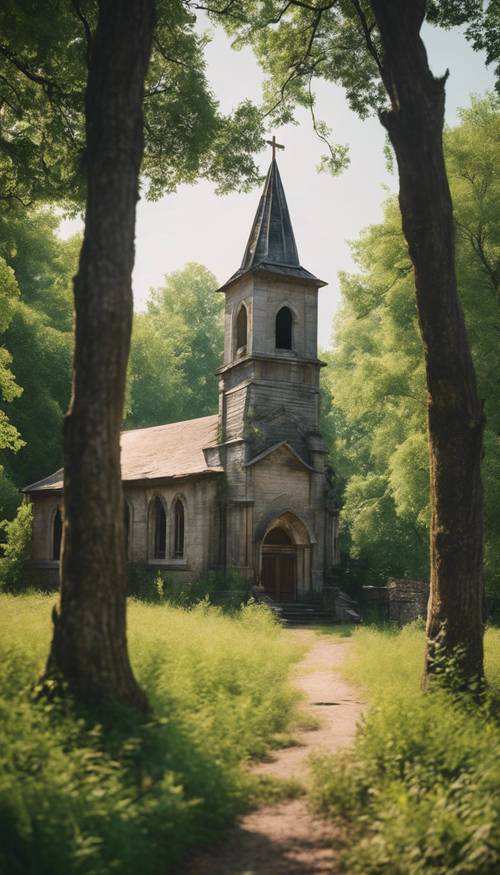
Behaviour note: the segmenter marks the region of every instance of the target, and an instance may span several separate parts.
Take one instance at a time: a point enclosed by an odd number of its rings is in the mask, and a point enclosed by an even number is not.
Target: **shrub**
[[[470,699],[437,689],[424,696],[418,688],[423,652],[423,633],[414,626],[394,635],[365,629],[356,632],[357,649],[346,673],[365,685],[375,704],[361,726],[354,749],[342,757],[319,757],[314,761],[312,798],[316,806],[327,815],[344,817],[354,824],[355,839],[344,855],[348,872],[372,875],[495,875],[500,864],[500,728],[495,717],[495,696],[500,690],[498,673],[500,669],[499,631],[489,631],[487,638],[487,653],[492,689],[490,695],[480,707]]]
[[[206,576],[198,578],[188,585],[176,580],[168,570],[156,569],[142,563],[130,563],[128,567],[128,595],[146,602],[165,601],[173,605],[188,607],[204,602],[221,607],[224,611],[231,612],[237,610],[249,601],[251,594],[251,585],[247,580],[234,573],[224,575],[210,571]]]
[[[0,559],[0,588],[8,592],[16,592],[21,590],[26,583],[27,564],[30,558],[31,549],[33,514],[31,503],[25,501],[19,505],[16,516],[10,521],[4,520],[0,525],[6,534],[6,539],[3,545],[3,555]]]
[[[188,847],[214,839],[254,793],[242,767],[249,757],[263,753],[275,733],[285,729],[296,695],[287,685],[289,665],[301,652],[287,640],[267,610],[253,605],[231,618],[203,604],[189,611],[162,604],[129,603],[128,633],[133,667],[152,704],[154,716],[146,725],[119,711],[99,716],[52,704],[34,704],[31,691],[43,665],[49,645],[51,597],[0,595],[0,871],[14,875],[128,875],[178,872],[180,859]]]

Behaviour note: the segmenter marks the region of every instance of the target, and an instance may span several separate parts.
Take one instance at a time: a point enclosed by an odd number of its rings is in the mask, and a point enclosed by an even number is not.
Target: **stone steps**
[[[323,608],[319,605],[308,603],[282,603],[273,605],[273,609],[283,625],[287,626],[322,625],[332,624],[334,622],[331,613]]]

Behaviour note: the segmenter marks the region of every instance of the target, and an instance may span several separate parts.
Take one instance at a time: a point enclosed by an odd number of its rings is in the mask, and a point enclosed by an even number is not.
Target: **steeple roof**
[[[219,290],[223,289],[248,272],[259,271],[304,280],[319,287],[326,284],[300,265],[298,252],[284,190],[276,160],[273,158],[269,168],[263,190],[240,268]]]

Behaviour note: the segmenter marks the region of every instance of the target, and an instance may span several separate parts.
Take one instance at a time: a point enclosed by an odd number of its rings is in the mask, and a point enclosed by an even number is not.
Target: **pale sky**
[[[353,265],[348,241],[356,239],[363,228],[382,219],[381,206],[388,191],[396,191],[397,180],[387,172],[384,154],[384,132],[377,118],[360,121],[348,107],[342,91],[328,83],[320,83],[317,89],[317,115],[331,127],[337,142],[350,144],[350,167],[336,178],[315,170],[325,149],[312,130],[309,115],[304,111],[298,116],[301,124],[272,130],[286,149],[278,153],[278,160],[302,265],[329,284],[319,292],[319,344],[324,348],[330,345],[332,319],[339,302],[338,271],[352,271]],[[221,284],[239,267],[260,195],[258,189],[246,194],[216,196],[213,184],[202,182],[192,186],[181,186],[177,192],[155,203],[141,201],[137,207],[136,260],[133,282],[136,311],[143,309],[150,288],[161,285],[165,273],[180,269],[189,261],[199,262],[211,270]],[[425,27],[424,36],[433,72],[439,76],[449,67],[450,73],[446,88],[446,119],[449,124],[457,122],[457,109],[468,104],[471,94],[481,94],[493,87],[493,71],[485,66],[483,54],[473,51],[458,30],[447,32]],[[228,112],[246,97],[259,101],[262,76],[250,50],[233,51],[225,34],[217,29],[207,50],[207,75],[224,112]],[[82,226],[79,222],[63,222],[61,234],[66,236]],[[262,173],[266,174],[270,159],[270,148],[258,157]]]

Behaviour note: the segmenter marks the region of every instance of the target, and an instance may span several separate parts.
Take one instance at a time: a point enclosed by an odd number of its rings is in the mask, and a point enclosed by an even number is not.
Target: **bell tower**
[[[273,140],[273,156],[240,268],[219,290],[225,297],[225,341],[223,366],[219,369],[219,414],[221,443],[244,441],[246,461],[282,441],[287,441],[304,460],[316,468],[324,451],[319,431],[319,375],[322,364],[317,357],[317,323],[318,289],[326,284],[301,266],[283,186],[275,157],[276,144]]]

